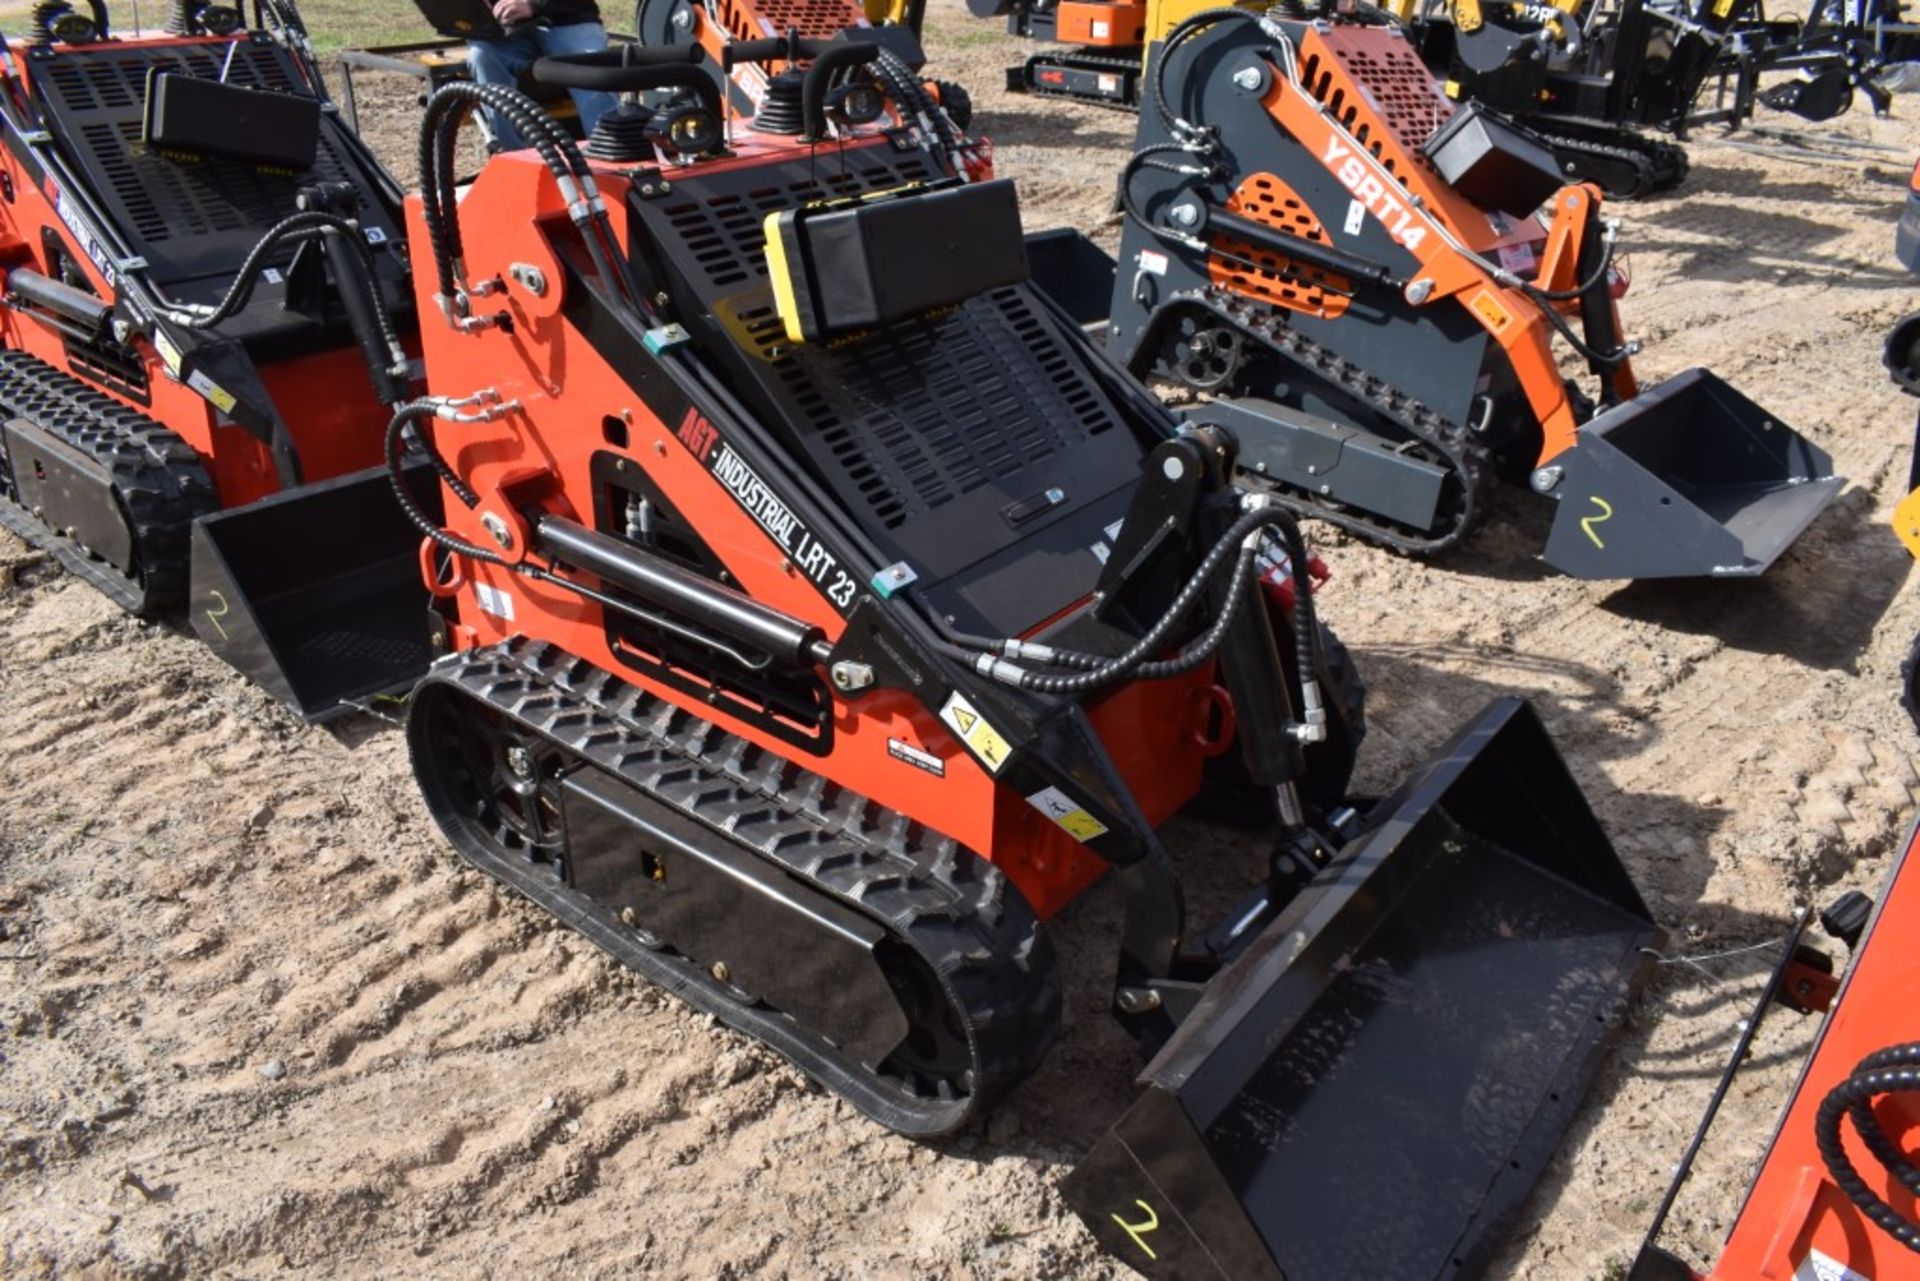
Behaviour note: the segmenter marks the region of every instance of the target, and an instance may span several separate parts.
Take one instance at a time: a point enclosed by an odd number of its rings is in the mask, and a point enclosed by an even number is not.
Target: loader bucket
[[[197,635],[222,658],[312,724],[345,714],[370,698],[410,688],[435,657],[430,642],[428,597],[418,556],[422,537],[400,510],[383,467],[297,488],[197,521],[192,534],[190,620]],[[409,484],[424,510],[437,518],[440,508],[438,481],[424,462],[409,469]]]
[[[1116,268],[1114,259],[1083,233],[1068,227],[1029,234],[1025,239],[1031,283],[1050,298],[1085,331],[1103,335],[1109,319]]]
[[[1579,430],[1576,446],[1555,457],[1543,473],[1562,472],[1551,492],[1559,502],[1544,559],[1557,570],[1579,578],[1612,579],[1698,576],[1747,577],[1760,575],[1837,496],[1845,481],[1834,475],[1829,455],[1709,372],[1695,368],[1598,415]]]
[[[1507,698],[1492,704],[1369,818],[1369,827],[1235,960],[1219,972],[1140,1079],[1146,1090],[1067,1179],[1063,1192],[1108,1249],[1155,1281],[1391,1281],[1471,1276],[1485,1261],[1560,1140],[1628,1000],[1649,973],[1660,933],[1530,706]]]

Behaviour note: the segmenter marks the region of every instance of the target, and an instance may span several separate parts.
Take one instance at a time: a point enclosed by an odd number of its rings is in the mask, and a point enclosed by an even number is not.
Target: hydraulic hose
[[[941,648],[993,679],[1033,692],[1076,695],[1088,693],[1130,678],[1158,679],[1190,672],[1217,652],[1254,578],[1256,539],[1267,526],[1298,527],[1292,516],[1278,507],[1264,506],[1242,514],[1211,547],[1161,617],[1119,657],[1109,658],[1012,640],[995,641],[992,652],[976,652],[948,641]],[[1230,554],[1235,556],[1226,603],[1203,637],[1169,660],[1152,660],[1151,655],[1164,648],[1175,629],[1204,597]],[[999,653],[1056,667],[1078,669],[1070,675],[1039,672],[998,657]],[[1304,577],[1304,564],[1298,564],[1295,574]],[[1312,623],[1311,603],[1304,621]],[[1303,681],[1311,675],[1311,665],[1303,673]],[[1305,650],[1310,665],[1313,650]]]
[[[413,525],[437,544],[459,555],[511,569],[516,566],[495,551],[466,541],[451,533],[425,513],[415,501],[405,481],[402,456],[406,429],[409,425],[435,415],[438,406],[433,401],[414,401],[400,406],[389,423],[385,438],[385,459],[391,485],[402,511]],[[457,476],[432,444],[427,433],[423,430],[415,434],[439,475],[469,509],[478,504],[477,495]]]
[[[189,327],[203,329],[212,327],[232,317],[244,308],[264,272],[267,257],[287,244],[314,239],[328,230],[343,232],[356,247],[356,256],[372,276],[378,269],[358,227],[348,219],[326,211],[310,210],[293,214],[271,227],[253,247],[237,271],[225,296],[208,312],[178,319]],[[383,333],[383,337],[393,336],[390,326]]]
[[[431,422],[437,417],[438,403],[431,400],[410,402],[397,408],[395,418],[389,423],[389,440],[404,433],[405,426],[415,425],[414,438],[437,472],[465,506],[471,510],[478,505],[478,494],[455,471],[440,452],[431,434]],[[399,454],[389,451],[390,464]]]
[[[872,64],[873,69],[886,85],[889,93],[907,114],[920,120],[923,128],[931,133],[933,143],[941,152],[950,171],[957,176],[964,173],[963,142],[940,105],[934,102],[921,82],[902,58],[890,49],[882,47]]]
[[[639,311],[642,296],[607,219],[591,170],[573,139],[529,97],[507,86],[454,82],[441,87],[429,101],[422,124],[419,157],[423,186],[423,212],[441,296],[449,301],[462,295],[458,267],[464,251],[459,229],[454,168],[455,140],[467,113],[455,110],[456,105],[485,107],[500,112],[535,149],[554,176],[596,270],[626,294],[630,305]]]
[[[1824,1098],[1815,1116],[1816,1145],[1834,1182],[1866,1218],[1911,1251],[1920,1253],[1920,1225],[1897,1211],[1874,1192],[1860,1176],[1842,1142],[1841,1118],[1850,1118],[1862,1142],[1892,1176],[1913,1194],[1920,1195],[1920,1172],[1885,1131],[1871,1107],[1874,1098],[1892,1094],[1920,1094],[1920,1041],[1885,1048],[1863,1059],[1848,1077],[1834,1086]]]

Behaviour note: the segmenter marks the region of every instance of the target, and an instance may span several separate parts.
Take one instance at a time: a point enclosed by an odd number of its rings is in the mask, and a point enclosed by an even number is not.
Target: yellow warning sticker
[[[1512,323],[1512,316],[1490,291],[1483,288],[1477,292],[1469,303],[1469,307],[1475,312],[1490,331],[1497,336]]]
[[[990,771],[997,774],[1011,754],[1011,747],[1005,738],[959,693],[950,694],[940,713],[942,719]]]
[[[182,358],[180,351],[164,332],[156,330],[153,341],[155,347],[168,371],[177,377],[180,370]]]
[[[1712,12],[1717,18],[1725,18],[1729,16],[1734,6],[1735,0],[1715,0]]]
[[[187,379],[188,385],[210,403],[214,405],[223,413],[230,413],[237,402],[233,395],[203,373],[196,371],[189,375]]]
[[[1090,842],[1110,830],[1082,806],[1058,788],[1050,786],[1027,797],[1029,803],[1079,842]]]

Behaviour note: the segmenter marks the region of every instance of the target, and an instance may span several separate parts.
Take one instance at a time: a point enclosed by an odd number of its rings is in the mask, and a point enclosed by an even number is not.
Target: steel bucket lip
[[[1685,577],[1759,577],[1800,538],[1846,487],[1825,450],[1716,374],[1694,366],[1599,413],[1577,430],[1575,444],[1535,469],[1534,487],[1557,501],[1543,561],[1568,576],[1597,580]]]
[[[1138,1080],[1145,1089],[1068,1179],[1067,1197],[1109,1249],[1154,1279],[1285,1277],[1305,1281],[1350,1275],[1362,1254],[1377,1277],[1466,1277],[1494,1253],[1556,1150],[1623,1023],[1621,1012],[1651,977],[1662,935],[1531,706],[1512,696],[1491,702],[1381,804],[1341,858],[1219,973]],[[1398,1161],[1428,1173],[1432,1206],[1391,1233],[1368,1228],[1380,1206],[1355,1206],[1332,1231],[1309,1240],[1296,1199],[1309,1187],[1352,1188]],[[1433,1027],[1432,1064],[1409,1078],[1392,1046]],[[1366,983],[1342,985],[1342,963],[1408,986],[1370,1005]],[[1147,1215],[1159,1221],[1159,1262],[1142,1256],[1135,1228]],[[1509,940],[1524,962],[1511,985],[1498,980]],[[1375,1099],[1374,1113],[1350,1126],[1342,1120],[1357,1097]],[[1433,1121],[1409,1135],[1393,1120],[1411,1109]]]
[[[190,541],[189,626],[217,655],[309,724],[325,724],[360,711],[369,700],[412,690],[435,656],[428,629],[430,599],[419,566],[419,538],[401,512],[387,467],[378,465],[273,493],[250,503],[196,519]],[[319,504],[323,515],[339,517],[329,506],[345,501],[373,516],[372,524],[357,522],[337,548],[327,528],[309,529],[301,505]],[[352,673],[322,652],[329,633],[361,638],[388,652],[385,658],[361,654]],[[408,487],[429,512],[438,513],[441,500],[438,478],[426,460],[412,460],[404,466]],[[395,657],[396,633],[417,631],[417,653]],[[207,601],[216,592],[225,611],[210,619]],[[291,539],[301,543],[292,557],[277,554]],[[316,633],[315,622],[338,624]]]

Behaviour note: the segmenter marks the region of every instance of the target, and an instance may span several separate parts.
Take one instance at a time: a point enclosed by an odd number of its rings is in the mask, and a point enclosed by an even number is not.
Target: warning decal
[[[1481,289],[1469,302],[1470,309],[1475,312],[1489,331],[1497,336],[1512,323],[1512,316],[1500,302],[1487,289]]]
[[[940,711],[941,718],[991,772],[997,774],[1011,754],[1011,747],[1005,738],[960,694],[952,693]]]
[[[1067,833],[1082,842],[1092,841],[1110,830],[1084,808],[1058,788],[1050,786],[1027,797],[1029,803]]]

